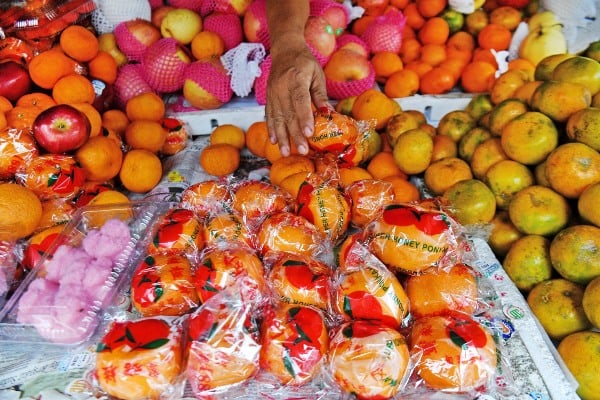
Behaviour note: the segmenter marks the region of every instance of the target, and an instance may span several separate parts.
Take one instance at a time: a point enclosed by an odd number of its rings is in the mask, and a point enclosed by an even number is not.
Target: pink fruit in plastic
[[[229,101],[233,95],[233,91],[230,85],[231,79],[219,59],[212,59],[210,60],[199,60],[192,62],[186,70],[184,75],[183,94],[184,98],[194,107],[200,109],[215,109],[220,107]]]
[[[370,23],[361,37],[368,45],[372,53],[383,51],[390,51],[399,53],[402,41],[402,32],[406,23],[406,19],[400,11],[394,11],[392,10],[382,15],[377,17]]]
[[[237,46],[243,41],[243,30],[241,18],[237,14],[214,12],[205,17],[203,20],[203,30],[215,32],[222,37],[225,45],[225,50],[228,50]]]

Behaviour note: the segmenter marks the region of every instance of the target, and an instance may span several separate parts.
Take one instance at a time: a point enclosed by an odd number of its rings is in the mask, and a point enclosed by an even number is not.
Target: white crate
[[[206,110],[175,112],[169,107],[169,103],[181,102],[180,98],[167,99],[167,107],[168,113],[188,124],[192,135],[196,136],[209,134],[215,127],[225,124],[233,124],[245,130],[253,123],[265,119],[265,111],[264,106],[258,104],[253,96],[243,98],[235,98],[218,109],[212,110]],[[464,109],[474,95],[459,93],[450,93],[442,95],[418,95],[395,99],[400,105],[403,110],[416,110],[424,113],[429,123],[436,126],[441,118],[450,111]]]

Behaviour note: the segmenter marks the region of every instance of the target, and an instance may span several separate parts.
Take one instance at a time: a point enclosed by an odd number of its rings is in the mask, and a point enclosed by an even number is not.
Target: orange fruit
[[[566,226],[571,215],[571,210],[568,201],[561,195],[550,188],[538,185],[531,185],[514,194],[512,199],[508,206],[509,218],[518,230],[525,234],[535,234],[545,236],[554,235]]]
[[[596,277],[589,282],[585,287],[584,294],[582,300],[582,305],[587,318],[591,323],[594,328],[600,327],[600,277]]]
[[[6,120],[9,127],[16,129],[23,129],[28,130],[32,128],[33,123],[35,119],[43,110],[39,108],[34,106],[16,106],[11,109],[5,113]]]
[[[578,111],[586,108],[591,105],[591,92],[587,87],[579,83],[556,81],[543,81],[535,90],[532,95],[530,101],[530,105],[533,110],[539,111],[558,122],[565,122],[573,114]]]
[[[466,161],[470,163],[474,151],[477,146],[482,143],[486,140],[492,137],[491,132],[485,128],[478,126],[465,133],[458,142],[458,156]]]
[[[217,33],[212,31],[205,30],[196,34],[193,38],[190,44],[190,48],[193,56],[199,60],[214,58],[217,58],[223,55],[225,51],[225,43],[223,38]]]
[[[406,291],[410,305],[411,315],[417,319],[422,317],[442,315],[456,313],[464,313],[471,316],[478,310],[478,288],[475,274],[472,268],[465,264],[460,263],[452,265],[447,268],[435,268],[418,275],[409,276],[405,281]]]
[[[552,188],[562,195],[568,198],[578,198],[585,189],[592,184],[600,182],[600,153],[585,144],[576,142],[568,142],[560,145],[551,151],[547,157],[545,171],[546,177]]]
[[[59,38],[60,47],[66,55],[80,62],[88,62],[96,56],[99,50],[99,44],[97,36],[90,30],[81,25],[70,25],[62,31]]]
[[[359,36],[363,34],[367,28],[370,23],[374,20],[375,16],[371,15],[368,15],[364,14],[364,15],[360,17],[353,21],[353,23],[351,26],[351,32],[356,35]]]
[[[74,73],[59,78],[54,85],[52,89],[52,96],[57,103],[65,103],[69,104],[76,103],[87,103],[91,104],[94,102],[96,95],[91,81],[85,76]]]
[[[457,58],[450,57],[446,51],[447,58],[437,65],[451,72],[455,82],[458,82],[465,66],[469,61]]]
[[[124,135],[126,129],[130,122],[125,112],[119,109],[110,109],[103,112],[101,116],[102,122],[102,126],[114,132],[120,136]]]
[[[448,203],[450,209],[455,218],[460,224],[467,225],[483,223],[489,223],[494,217],[496,210],[496,202],[494,194],[485,183],[477,179],[467,179],[456,182],[445,190],[442,196]]]
[[[128,125],[125,131],[124,138],[126,143],[133,149],[145,149],[154,153],[158,153],[162,148],[165,142],[167,135],[167,131],[160,122],[152,120],[133,120]]]
[[[437,129],[438,134],[450,137],[455,142],[459,142],[460,140],[465,134],[476,126],[477,122],[474,117],[471,116],[467,110],[452,110],[443,115],[438,124]]]
[[[564,82],[578,83],[587,87],[592,96],[599,92],[600,92],[600,64],[598,61],[591,58],[580,55],[576,55],[576,56],[568,58],[556,65],[552,73],[552,80]]]
[[[4,113],[13,108],[13,105],[11,101],[9,100],[4,96],[0,96],[0,113],[4,114]]]
[[[404,69],[414,71],[419,77],[419,79],[421,79],[423,75],[433,69],[433,66],[429,64],[424,62],[419,59],[414,61],[408,62],[405,65]]]
[[[531,61],[523,58],[517,58],[508,62],[508,69],[511,70],[517,69],[526,72],[530,80],[534,80],[535,66]]]
[[[433,43],[429,43],[422,46],[421,51],[420,61],[424,62],[434,67],[438,66],[444,62],[447,58],[446,46],[442,44]]]
[[[32,58],[28,66],[29,73],[32,80],[35,84],[44,89],[52,89],[56,83],[61,77],[74,73],[78,71],[76,62],[62,52],[63,51],[56,47],[49,50],[41,52]]]
[[[264,151],[266,143],[270,141],[269,140],[268,131],[266,121],[256,121],[251,124],[247,129],[245,133],[245,140],[246,146],[251,153],[259,157],[264,158],[265,156]]]
[[[453,72],[442,67],[437,66],[424,73],[420,78],[420,82],[419,86],[422,94],[443,94],[449,92],[456,84]]]
[[[159,121],[164,117],[165,111],[165,105],[161,97],[157,94],[153,92],[145,92],[132,97],[125,103],[125,111],[127,116],[130,121],[139,120],[150,120]]]
[[[581,218],[586,221],[600,228],[600,208],[596,206],[598,205],[600,200],[600,182],[598,182],[588,186],[580,195],[577,201],[577,209]]]
[[[489,187],[496,197],[496,204],[499,209],[507,209],[510,202],[515,193],[526,187],[533,185],[535,182],[534,174],[527,166],[514,160],[507,159],[501,160],[495,163],[488,168],[484,176],[484,181]]]
[[[384,181],[391,183],[394,194],[394,201],[403,203],[406,202],[418,202],[421,198],[421,194],[418,187],[413,183],[404,177],[397,175],[390,175],[381,179]]]
[[[507,156],[512,159],[526,165],[534,165],[544,160],[558,145],[559,135],[558,131],[552,120],[548,117],[541,113],[533,111],[528,111],[508,122],[502,129],[502,136],[500,137],[502,148]]]
[[[519,290],[526,292],[530,291],[537,285],[550,279],[553,274],[552,264],[550,258],[550,239],[540,235],[525,235],[515,240],[506,254],[502,264],[507,274],[515,284]]]
[[[542,326],[550,338],[554,340],[560,340],[572,333],[584,330],[590,328],[590,323],[585,315],[582,305],[582,301],[584,290],[583,286],[565,279],[559,278],[554,278],[542,282],[534,286],[527,295],[527,302],[531,310]]]
[[[375,73],[376,80],[381,83],[385,83],[388,77],[397,71],[402,70],[403,66],[403,62],[399,54],[395,52],[389,51],[380,51],[374,53],[371,57],[370,61],[373,66]]]
[[[508,252],[516,241],[524,235],[512,224],[508,215],[508,211],[499,209],[490,223],[492,225],[488,239],[488,243],[494,254],[499,260],[503,260]]]
[[[575,54],[569,53],[559,53],[555,54],[549,55],[543,58],[535,65],[534,76],[535,80],[545,81],[552,80],[552,75],[555,68],[558,64],[567,59],[575,56]]]
[[[450,33],[450,29],[448,24],[445,19],[438,17],[432,17],[427,19],[423,25],[418,31],[417,36],[420,41],[423,45],[432,44],[438,44],[440,45],[445,44],[449,37]]]
[[[517,117],[524,114],[530,110],[526,103],[514,98],[507,98],[494,106],[489,113],[489,119],[488,126],[489,130],[493,135],[498,137],[502,135],[502,131],[505,125],[512,120]]]
[[[7,127],[8,123],[6,117],[4,113],[0,112],[0,130],[1,130]]]
[[[359,166],[354,166],[350,167],[343,167],[339,168],[338,172],[340,180],[340,186],[345,189],[355,182],[366,179],[374,179],[372,175],[368,171],[368,170]]]
[[[401,171],[408,175],[423,173],[431,163],[433,152],[433,138],[426,132],[417,128],[408,131],[399,136],[393,148],[392,157]]]
[[[367,89],[359,94],[354,102],[352,109],[352,115],[357,120],[375,120],[375,125],[374,127],[377,131],[383,129],[392,116],[397,112],[398,106],[396,102],[379,90],[373,89]]]
[[[123,154],[119,145],[112,139],[106,136],[95,136],[90,138],[76,151],[75,156],[76,159],[85,172],[86,179],[91,181],[102,182],[115,178],[119,173],[123,160]]]
[[[545,160],[537,164],[534,168],[534,173],[536,181],[536,184],[547,187],[550,187],[550,183],[547,179],[545,170],[546,166],[546,162]]]
[[[57,226],[63,226],[71,220],[76,209],[74,204],[67,199],[61,198],[53,198],[42,201],[42,216],[35,233],[32,237],[36,235],[41,231]],[[59,233],[63,230],[61,229],[58,233]]]
[[[447,0],[416,0],[415,2],[418,11],[420,15],[427,19],[434,17],[438,15],[446,8],[447,4]]]
[[[160,158],[154,153],[144,149],[134,149],[127,152],[124,156],[119,175],[120,180],[123,186],[128,190],[135,193],[145,193],[151,190],[159,183],[162,176],[162,164]]]
[[[307,184],[301,187],[297,200],[298,205],[297,214],[304,217],[331,240],[335,243],[344,236],[350,226],[351,208],[349,200],[339,187],[330,182],[325,181],[314,184]]]
[[[386,80],[383,91],[389,98],[399,98],[411,96],[417,93],[419,89],[420,80],[416,72],[406,69],[402,69],[391,74]]]
[[[287,177],[296,173],[301,172],[313,173],[315,170],[315,165],[311,158],[307,156],[298,154],[291,154],[291,155],[279,158],[272,163],[269,174],[270,182],[275,185],[281,185],[281,182]]]
[[[571,225],[558,232],[552,239],[550,245],[550,257],[554,270],[562,277],[572,282],[584,285],[588,284],[592,280],[600,275],[600,255],[597,250],[600,245],[600,228],[595,226],[579,224],[581,225]]]
[[[245,134],[243,130],[239,127],[233,124],[224,124],[218,126],[214,128],[209,137],[210,144],[225,143],[231,144],[241,150],[245,147]]]
[[[306,171],[302,171],[290,175],[285,177],[281,182],[279,186],[285,191],[291,195],[295,199],[297,198],[299,191],[301,187],[305,181],[309,180],[310,173]]]
[[[571,141],[575,141],[583,143],[600,152],[600,135],[597,134],[600,128],[600,108],[596,107],[588,107],[576,112],[569,117],[565,127],[567,136]]]
[[[535,80],[526,82],[514,91],[512,97],[522,101],[526,104],[530,104],[532,95],[537,88],[543,81]]]
[[[100,113],[92,104],[88,103],[68,103],[72,106],[80,111],[85,114],[88,119],[90,123],[90,137],[97,136],[102,133],[102,117]]]
[[[475,10],[471,13],[465,16],[465,30],[474,37],[477,37],[479,33],[484,27],[488,25],[489,21],[489,15],[485,10],[480,8]]]
[[[26,237],[32,234],[38,226],[42,216],[42,205],[40,200],[32,190],[15,183],[0,183],[0,241],[15,241]]]
[[[118,72],[118,67],[117,63],[112,55],[105,51],[99,51],[96,56],[87,63],[88,69],[88,76],[91,78],[100,80],[107,84],[113,84],[116,80]]]
[[[400,135],[412,129],[418,128],[427,123],[426,117],[424,113],[418,110],[402,110],[393,116],[386,125],[385,130],[392,146],[394,145]]]
[[[422,28],[425,23],[426,19],[422,16],[418,10],[416,3],[411,2],[403,9],[403,13],[406,19],[406,24],[412,28],[413,30],[417,31]]]
[[[499,6],[491,11],[489,14],[489,21],[494,24],[501,25],[506,28],[510,31],[514,31],[522,20],[523,16],[521,12],[516,8],[509,6]]]
[[[482,93],[478,94],[475,94],[468,103],[465,109],[467,111],[479,122],[484,115],[491,111],[494,106],[488,93]]]
[[[219,144],[209,145],[203,148],[200,154],[199,161],[200,165],[207,174],[215,176],[224,176],[233,173],[240,166],[240,150],[236,147],[230,144],[220,143]]]
[[[44,110],[53,106],[57,104],[55,100],[48,94],[41,92],[34,91],[27,93],[22,96],[16,101],[15,106],[32,106],[37,107]]]
[[[473,178],[470,166],[467,162],[457,157],[447,157],[432,162],[427,168],[424,173],[424,182],[428,189],[435,195],[442,195],[450,186],[459,181]]]
[[[95,227],[102,227],[109,219],[117,218],[123,221],[130,220],[133,216],[133,211],[131,207],[125,206],[131,202],[128,197],[122,192],[117,190],[109,189],[96,194],[86,205],[93,207],[98,206],[102,206],[103,210],[98,212],[91,212],[87,215],[88,225]],[[107,206],[112,205],[112,207]]]
[[[263,153],[264,151],[264,158],[268,160],[271,163],[275,162],[275,161],[283,156],[280,150],[279,145],[278,143],[273,143],[267,138],[265,143],[264,146]]]
[[[493,85],[495,80],[495,76],[496,68],[488,62],[480,61],[472,61],[465,66],[461,75],[460,85],[467,93],[474,93],[489,92]]]
[[[384,207],[390,204],[394,201],[394,192],[391,183],[383,180],[373,179],[361,179],[344,188],[345,193],[349,197],[351,206],[351,222],[353,226],[361,228],[365,227],[368,223],[375,219],[383,211]]]
[[[561,340],[557,348],[559,355],[577,382],[577,393],[581,399],[593,399],[596,394],[600,392],[600,386],[596,377],[591,371],[595,371],[598,367],[600,361],[596,350],[600,344],[600,333],[594,331],[587,330],[569,334]]]
[[[428,387],[434,390],[461,392],[468,392],[489,382],[494,376],[497,366],[497,349],[493,337],[484,326],[469,316],[457,313],[445,316],[434,316],[418,318],[412,328],[410,344],[413,354],[419,354],[420,357],[414,368],[419,376]]]
[[[409,38],[405,39],[403,38],[399,54],[402,61],[404,65],[418,60],[420,59],[420,54],[422,46],[418,39],[414,38]]]
[[[512,37],[512,32],[505,26],[495,23],[490,23],[482,28],[477,35],[477,41],[480,47],[484,49],[492,49],[498,51],[507,50],[510,44]]]
[[[490,91],[490,98],[493,104],[497,104],[506,99],[514,97],[515,91],[526,83],[530,81],[530,77],[526,71],[518,69],[509,69],[496,79]]]
[[[456,142],[452,140],[449,136],[443,135],[434,134],[433,139],[434,145],[432,157],[432,162],[445,158],[452,157],[456,157],[458,154],[458,147]]]

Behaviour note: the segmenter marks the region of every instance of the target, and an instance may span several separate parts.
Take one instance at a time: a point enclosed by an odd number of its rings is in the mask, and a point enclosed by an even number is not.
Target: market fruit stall
[[[598,339],[600,221],[597,206],[600,197],[600,144],[597,139],[600,74],[597,33],[586,14],[595,15],[590,1],[574,12],[549,1],[349,1],[311,0],[305,36],[309,49],[322,66],[334,109],[314,109],[315,135],[308,141],[310,152],[283,157],[277,145],[269,142],[264,113],[270,60],[264,1],[205,1],[193,6],[140,1],[118,16],[109,4],[83,0],[2,4],[0,64],[7,78],[0,85],[0,398],[117,398],[121,399],[234,398],[394,399],[399,398],[595,398],[600,382],[588,373],[598,362],[589,347]]]

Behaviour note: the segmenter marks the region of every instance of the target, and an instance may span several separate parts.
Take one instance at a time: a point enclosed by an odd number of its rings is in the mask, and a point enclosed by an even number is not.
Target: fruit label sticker
[[[526,314],[524,310],[517,306],[508,304],[503,307],[503,311],[506,316],[510,318],[515,320],[519,320],[525,317]]]

